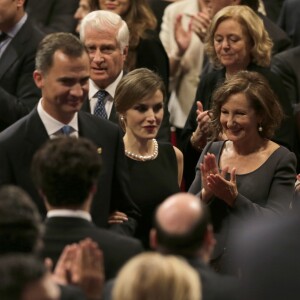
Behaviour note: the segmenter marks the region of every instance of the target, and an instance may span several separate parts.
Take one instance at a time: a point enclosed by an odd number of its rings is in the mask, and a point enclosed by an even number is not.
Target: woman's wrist
[[[190,137],[190,142],[193,148],[198,151],[201,152],[203,149],[205,145],[205,143],[203,143],[202,139],[204,138],[202,137],[198,137],[197,139],[197,135],[196,132],[193,132],[191,138]]]
[[[208,193],[203,187],[202,190],[200,192],[200,200],[204,202],[205,203],[209,203],[213,195],[212,193]]]
[[[170,56],[172,56],[170,57],[174,59],[173,60],[177,61],[181,61],[182,57],[183,57],[184,53],[180,53],[179,51],[173,51]]]

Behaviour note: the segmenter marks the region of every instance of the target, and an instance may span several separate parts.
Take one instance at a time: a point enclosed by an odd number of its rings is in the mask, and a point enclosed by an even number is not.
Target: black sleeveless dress
[[[158,142],[158,155],[156,159],[148,161],[136,161],[126,156],[129,168],[130,188],[131,196],[133,200],[139,208],[141,212],[141,218],[136,233],[136,237],[142,241],[146,249],[149,248],[149,232],[152,226],[153,215],[157,206],[161,203],[169,196],[180,191],[178,183],[178,169],[176,156],[172,145],[169,143]]]

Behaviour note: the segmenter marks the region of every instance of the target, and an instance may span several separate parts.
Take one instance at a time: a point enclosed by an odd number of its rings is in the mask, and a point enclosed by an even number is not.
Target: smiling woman
[[[275,143],[270,140],[283,117],[282,110],[273,92],[264,77],[255,72],[240,71],[217,89],[213,96],[213,105],[211,113],[211,127],[215,137],[225,134],[227,140],[211,142],[205,147],[197,164],[197,173],[189,192],[200,195],[200,199],[208,205],[212,218],[217,243],[212,258],[212,264],[219,271],[236,275],[237,270],[229,263],[228,256],[232,246],[230,242],[239,227],[246,223],[247,217],[256,216],[264,216],[270,214],[280,214],[288,209],[293,197],[293,190],[296,173],[296,159],[294,154],[284,147]]]
[[[292,107],[291,102],[287,99],[285,89],[280,78],[269,70],[272,46],[272,42],[266,30],[262,21],[259,17],[250,7],[242,5],[230,5],[220,10],[213,18],[207,33],[205,47],[207,55],[215,67],[215,70],[202,77],[198,86],[194,103],[189,115],[183,131],[185,166],[185,173],[184,175],[187,187],[190,185],[195,175],[195,166],[200,154],[212,134],[208,129],[210,120],[208,112],[212,106],[212,96],[217,87],[221,86],[226,80],[241,70],[255,71],[261,74],[265,77],[277,96],[286,117],[280,125],[272,139],[276,142],[287,147],[292,151],[294,144],[294,128]]]
[[[157,206],[167,197],[179,191],[179,187],[181,182],[183,167],[183,159],[181,151],[169,143],[157,142],[155,138],[160,127],[163,116],[163,106],[165,97],[165,88],[161,79],[157,74],[145,68],[141,68],[130,72],[122,78],[116,90],[115,99],[115,106],[119,116],[121,124],[125,132],[124,138],[125,150],[129,167],[130,184],[130,189],[133,200],[139,206],[142,216],[141,221],[138,227],[136,236],[141,239],[145,247],[148,248],[149,231],[152,225],[153,214]]]

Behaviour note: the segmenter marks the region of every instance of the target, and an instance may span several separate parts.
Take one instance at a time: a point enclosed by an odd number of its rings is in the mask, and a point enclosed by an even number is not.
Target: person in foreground
[[[217,244],[212,258],[214,266],[220,271],[231,273],[230,264],[226,265],[227,254],[230,250],[230,239],[232,235],[240,226],[247,215],[278,214],[287,209],[292,201],[296,172],[296,158],[294,153],[270,140],[283,117],[283,113],[275,95],[266,81],[260,74],[253,72],[241,71],[226,81],[213,95],[213,106],[211,114],[211,125],[215,139],[222,135],[224,140],[208,143],[202,153],[198,163],[196,177],[188,192],[200,195],[200,199],[209,206],[212,218]]]
[[[211,224],[209,211],[204,203],[200,202],[198,197],[189,193],[177,193],[165,199],[163,203],[159,205],[156,211],[153,227],[150,234],[150,244],[152,249],[162,254],[171,255],[175,255],[184,259],[197,271],[201,279],[202,293],[203,300],[231,300],[235,299],[236,289],[238,282],[236,278],[216,273],[209,265],[210,257],[213,251],[215,244],[213,229]],[[111,299],[111,291],[115,281],[109,281],[106,285],[104,291],[104,299],[107,300]]]
[[[166,94],[163,81],[157,74],[150,70],[145,68],[141,68],[132,71],[122,78],[116,89],[115,100],[115,106],[120,118],[120,122],[125,132],[124,139],[125,151],[129,168],[130,186],[130,190],[133,200],[140,210],[142,215],[140,223],[138,225],[136,236],[143,241],[145,247],[148,247],[149,233],[152,225],[153,215],[156,208],[164,199],[172,194],[179,192],[183,170],[183,156],[180,150],[166,142],[160,142],[155,139],[161,125],[164,113],[164,102],[166,98]]]
[[[141,254],[132,259],[122,268],[117,277],[112,295],[112,300],[141,300],[139,299],[148,300],[156,299],[173,300],[202,300],[201,291],[201,285],[197,272],[183,260],[174,256],[164,256],[158,253],[152,253],[151,252]]]
[[[44,263],[40,261],[40,255],[43,245],[42,241],[43,227],[37,207],[32,201],[27,193],[18,186],[8,185],[0,188],[0,256],[6,263],[1,262],[0,267],[1,278],[0,287],[0,300],[6,300],[19,299],[16,295],[21,293],[29,281],[36,279],[46,273],[44,264],[47,265],[48,271],[52,271],[52,265],[54,264],[47,259]],[[68,245],[63,251],[51,276],[52,281],[59,286],[60,300],[83,300],[88,296],[95,300],[99,298],[104,281],[103,262],[103,255],[97,244],[89,239],[85,239],[76,244]],[[36,284],[29,289],[29,293],[40,286],[40,284]],[[25,257],[33,257],[28,263],[22,259]],[[37,273],[32,269],[36,267],[39,263],[38,269],[43,270]],[[33,297],[31,292],[27,299],[38,299]],[[8,255],[13,257],[9,263]],[[34,265],[30,266],[32,260]],[[44,279],[39,283],[44,283]]]
[[[50,140],[41,147],[36,153],[33,159],[32,166],[32,176],[48,210],[43,237],[44,247],[42,256],[51,258],[55,265],[64,247],[69,244],[76,243],[85,238],[89,237],[93,239],[103,251],[105,268],[105,277],[108,279],[115,276],[120,267],[130,258],[143,250],[139,241],[135,239],[117,234],[102,228],[97,228],[93,222],[90,214],[93,198],[97,189],[97,182],[102,165],[100,156],[95,145],[91,141],[79,137],[78,139],[67,137],[63,137]],[[123,247],[122,253],[119,250],[119,244]]]

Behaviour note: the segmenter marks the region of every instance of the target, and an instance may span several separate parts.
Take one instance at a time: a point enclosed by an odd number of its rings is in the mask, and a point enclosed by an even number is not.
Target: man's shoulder
[[[36,47],[41,40],[42,40],[45,35],[42,31],[40,31],[38,27],[36,27],[30,19],[31,18],[27,18],[27,19],[14,38],[14,40],[18,40],[22,41],[27,42],[31,45],[35,47]],[[30,36],[30,39],[27,38]]]
[[[17,141],[16,137],[20,137],[25,134],[27,127],[27,125],[29,121],[32,117],[32,113],[29,113],[31,114],[25,116],[17,121],[7,128],[1,132],[0,133],[0,143],[3,143],[7,141],[14,140],[16,143]]]
[[[119,129],[118,125],[108,120],[95,116],[88,112],[84,111],[79,111],[78,113],[79,121],[86,123],[88,123],[94,126],[99,126],[104,129],[112,131],[118,131]]]
[[[108,244],[116,246],[118,248],[119,248],[121,244],[125,249],[134,248],[138,250],[142,250],[142,246],[140,241],[132,237],[127,236],[123,235],[110,231],[111,230],[100,228],[95,226],[90,230],[93,231],[99,237],[101,237],[101,240],[106,241]]]

